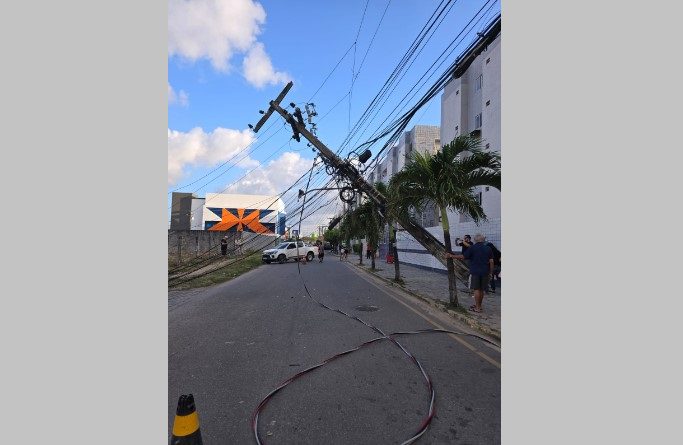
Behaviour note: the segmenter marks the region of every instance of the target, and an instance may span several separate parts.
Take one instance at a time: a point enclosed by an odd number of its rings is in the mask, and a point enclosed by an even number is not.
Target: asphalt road
[[[227,283],[200,290],[169,293],[169,385],[168,418],[169,438],[179,395],[194,393],[204,445],[255,443],[250,421],[253,411],[266,395],[295,373],[370,339],[378,337],[377,333],[356,321],[321,307],[305,296],[302,279],[317,300],[356,316],[388,333],[436,327],[433,323],[448,329],[462,330],[441,314],[425,312],[418,303],[378,284],[367,274],[329,254],[323,263],[314,262],[301,266],[301,276],[295,263],[264,265]],[[260,416],[259,431],[266,444],[400,444],[417,431],[428,410],[430,393],[420,372],[398,347],[384,340],[334,361],[296,380],[273,397]],[[402,337],[398,339],[422,364],[432,380],[436,391],[436,414],[428,430],[416,443],[425,444],[500,444],[500,351],[476,339],[431,333]],[[369,306],[377,307],[375,311],[363,311]]]

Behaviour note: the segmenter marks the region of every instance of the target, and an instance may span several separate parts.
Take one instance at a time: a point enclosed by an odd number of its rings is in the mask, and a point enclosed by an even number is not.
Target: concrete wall
[[[244,243],[242,252],[245,253],[249,250],[263,250],[269,248],[277,243],[280,238],[275,236],[244,232],[231,232],[196,230],[168,230],[168,252],[169,260],[175,264],[178,260],[178,250],[180,250],[181,260],[184,261],[191,259],[210,250],[210,255],[220,255],[220,241],[224,236],[228,236],[228,254],[231,255],[237,254],[236,246],[235,242],[241,239]]]

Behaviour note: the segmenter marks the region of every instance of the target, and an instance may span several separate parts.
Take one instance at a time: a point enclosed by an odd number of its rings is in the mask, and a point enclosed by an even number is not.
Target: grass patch
[[[173,258],[169,257],[168,264],[168,271],[179,268],[184,268],[191,269],[198,266],[202,263],[208,262],[206,261],[212,259],[214,260],[219,257],[216,254],[208,256],[200,256],[188,258],[184,258],[182,263],[178,263],[177,258]]]
[[[222,283],[228,281],[257,267],[263,264],[261,258],[261,252],[254,252],[253,254],[227,266],[222,267],[205,275],[199,277],[180,284],[180,285],[168,288],[175,290],[183,290],[210,286]]]

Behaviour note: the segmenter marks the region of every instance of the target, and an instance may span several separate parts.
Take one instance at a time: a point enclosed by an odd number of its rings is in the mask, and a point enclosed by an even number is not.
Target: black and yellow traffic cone
[[[195,406],[194,398],[192,394],[187,395],[181,395],[179,399],[173,426],[172,435],[170,445],[203,445],[201,434],[199,427],[199,421]]]

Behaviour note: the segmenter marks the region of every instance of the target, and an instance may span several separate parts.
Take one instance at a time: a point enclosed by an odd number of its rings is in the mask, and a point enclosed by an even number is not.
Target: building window
[[[475,91],[478,91],[482,89],[483,79],[483,75],[479,75],[476,80],[475,83]]]
[[[458,95],[459,94],[459,90],[456,90],[456,93],[454,94]]]
[[[490,105],[490,101],[489,99],[486,103],[486,106],[489,106]]]
[[[486,149],[489,149],[490,145],[488,142],[485,146]]]
[[[486,63],[487,65],[490,61],[490,58],[487,58]]]
[[[482,125],[482,113],[480,113],[475,116],[475,129],[477,129],[481,127]]]

